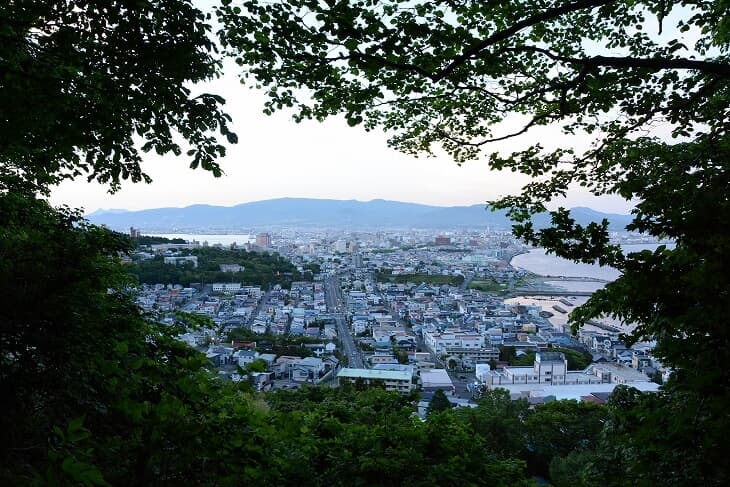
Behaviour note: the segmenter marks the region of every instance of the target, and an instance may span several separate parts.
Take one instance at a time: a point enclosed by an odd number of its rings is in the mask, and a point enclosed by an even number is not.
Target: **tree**
[[[629,345],[638,340],[657,340],[653,355],[675,372],[662,391],[668,398],[648,412],[701,428],[700,436],[687,433],[682,449],[706,454],[686,456],[696,462],[687,472],[703,472],[693,482],[719,481],[730,475],[719,453],[730,428],[724,414],[730,388],[730,328],[723,326],[730,311],[730,275],[726,272],[730,245],[726,228],[730,219],[729,189],[730,130],[730,32],[727,21],[728,2],[574,0],[517,2],[441,1],[329,2],[290,0],[275,3],[246,1],[240,9],[227,3],[218,10],[223,45],[243,68],[243,76],[266,88],[269,98],[264,112],[294,108],[296,120],[318,119],[342,113],[350,125],[363,125],[366,130],[381,128],[391,133],[390,144],[406,153],[430,153],[439,146],[460,163],[476,158],[499,141],[515,140],[544,125],[561,134],[560,143],[527,141],[526,148],[509,152],[495,150],[486,156],[492,169],[517,171],[532,178],[520,194],[503,197],[493,205],[507,210],[516,222],[513,232],[524,240],[570,260],[613,266],[623,274],[570,314],[574,329],[593,318],[609,315],[637,326],[623,338]],[[577,186],[596,195],[615,195],[637,202],[628,229],[675,244],[628,255],[610,242],[607,220],[579,226],[562,207],[552,212],[549,228],[535,229],[530,217]],[[685,477],[678,476],[660,481],[670,484]],[[692,404],[695,409],[677,408],[677,404]]]
[[[215,158],[225,154],[225,149],[212,133],[219,132],[231,143],[237,139],[227,126],[231,118],[219,109],[224,102],[220,96],[204,93],[195,96],[186,85],[219,76],[220,62],[214,56],[216,50],[207,16],[192,5],[190,0],[155,0],[132,2],[121,0],[11,0],[0,5],[0,93],[0,191],[19,190],[47,192],[50,184],[83,175],[110,185],[111,190],[118,190],[121,180],[150,181],[141,166],[143,152],[180,154],[188,143],[192,167],[201,167],[217,175],[222,174]]]
[[[451,405],[443,390],[439,389],[433,394],[433,396],[429,404],[427,410],[427,414],[430,415],[436,412],[451,410]]]
[[[256,465],[255,452],[244,452],[252,446],[244,431],[258,423],[248,398],[231,384],[224,384],[207,369],[207,358],[176,338],[194,323],[161,324],[142,313],[132,300],[128,278],[116,255],[132,248],[128,238],[88,224],[74,210],[54,209],[43,200],[27,198],[24,194],[0,193],[0,420],[4,438],[0,446],[0,485],[32,485],[41,483],[91,485],[149,485],[151,483],[187,480],[195,484],[210,482],[210,477],[225,483],[229,475],[240,479],[242,464]],[[235,451],[247,461],[232,461],[234,447],[220,449],[218,439],[224,438],[225,445],[238,445]]]
[[[590,403],[564,400],[551,402],[537,406],[527,417],[525,421],[525,429],[531,455],[531,466],[533,471],[541,476],[549,475],[548,468],[555,459],[565,459],[572,453],[578,453],[586,451],[592,452],[597,447],[607,414],[605,407]]]

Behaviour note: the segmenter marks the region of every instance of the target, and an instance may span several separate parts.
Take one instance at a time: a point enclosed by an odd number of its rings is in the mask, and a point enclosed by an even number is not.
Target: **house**
[[[269,372],[254,372],[249,374],[249,381],[254,388],[259,391],[267,390],[271,388],[272,380],[273,373]]]
[[[291,373],[291,369],[293,365],[301,360],[301,357],[291,356],[280,356],[275,360],[273,368],[276,377],[281,378],[286,377],[290,377]]]
[[[238,365],[244,369],[247,365],[255,361],[259,356],[258,352],[251,350],[241,350],[235,351],[234,356],[237,360]]]
[[[317,384],[324,374],[325,370],[324,362],[320,359],[315,357],[306,357],[292,364],[291,369],[291,379],[300,382],[309,382]]]

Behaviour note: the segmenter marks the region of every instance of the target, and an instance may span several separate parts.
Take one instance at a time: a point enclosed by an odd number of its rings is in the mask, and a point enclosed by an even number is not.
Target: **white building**
[[[403,394],[406,394],[413,390],[412,373],[407,370],[391,370],[369,369],[342,368],[337,375],[338,384],[341,385],[349,383],[354,383],[359,380],[366,384],[380,384],[388,391],[396,391]]]
[[[229,293],[235,293],[241,291],[241,283],[212,283],[212,292]]]
[[[459,357],[466,360],[470,363],[481,363],[499,359],[499,349],[495,347],[487,346],[486,340],[484,336],[478,333],[457,331],[440,333],[435,331],[424,331],[423,335],[426,346],[436,355],[445,355]]]
[[[441,390],[447,393],[453,393],[455,389],[452,381],[445,369],[432,369],[430,370],[422,370],[420,373],[422,390],[426,392],[434,392],[437,390]]]
[[[346,253],[347,251],[347,242],[341,239],[334,242],[334,251],[338,253]]]
[[[489,370],[488,365],[480,365],[477,378],[489,387],[496,387],[512,385],[542,384],[546,386],[555,385],[614,384],[631,384],[647,382],[647,377],[636,370],[614,363],[603,363],[593,364],[582,371],[567,371],[567,360],[563,354],[558,352],[538,352],[536,356],[533,366],[516,366],[505,367],[501,370]]]
[[[456,348],[461,349],[477,349],[485,347],[485,340],[483,336],[479,334],[468,332],[442,332],[444,333],[424,331],[423,335],[426,346],[437,354],[448,354],[450,349]]]
[[[168,264],[177,265],[187,263],[192,263],[194,268],[198,267],[198,256],[167,256],[163,258],[163,263]]]

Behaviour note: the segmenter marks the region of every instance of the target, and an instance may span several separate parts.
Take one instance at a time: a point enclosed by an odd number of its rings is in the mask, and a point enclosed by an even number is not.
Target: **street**
[[[342,347],[342,353],[346,355],[348,359],[348,366],[354,368],[363,368],[363,362],[361,353],[359,349],[355,344],[346,322],[344,311],[344,306],[341,289],[338,276],[328,276],[325,282],[325,297],[327,305],[329,311],[333,313],[337,326],[337,331]]]

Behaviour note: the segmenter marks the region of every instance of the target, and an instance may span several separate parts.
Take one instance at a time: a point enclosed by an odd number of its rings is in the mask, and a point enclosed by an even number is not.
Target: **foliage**
[[[209,475],[217,476],[219,461],[226,462],[227,454],[212,443],[197,444],[200,437],[233,438],[219,418],[225,413],[228,425],[239,431],[252,417],[247,400],[233,388],[218,382],[206,367],[206,358],[175,338],[184,328],[159,324],[144,317],[126,293],[128,279],[115,255],[130,248],[130,242],[116,234],[86,224],[75,211],[52,209],[46,202],[10,193],[0,196],[0,252],[4,257],[0,266],[0,293],[3,303],[0,319],[0,394],[4,413],[0,419],[5,438],[0,449],[0,484],[23,485],[40,480],[97,485],[122,483],[136,485],[184,480],[198,484],[205,484]],[[207,459],[216,459],[208,468],[198,468]],[[222,482],[233,471],[220,472]]]
[[[210,247],[190,250],[190,254],[198,256],[198,267],[194,268],[192,263],[176,264],[165,264],[162,256],[157,256],[150,260],[140,261],[130,265],[129,272],[141,283],[155,284],[159,283],[168,284],[181,284],[188,287],[191,283],[240,282],[246,285],[258,285],[266,287],[277,283],[288,288],[293,281],[300,280],[302,276],[291,262],[278,254],[251,252],[241,249],[219,249]],[[220,271],[220,264],[238,264],[245,268],[240,272],[226,272]]]
[[[433,395],[427,409],[427,416],[441,411],[445,411],[451,409],[451,405],[449,401],[444,392],[439,388]]]
[[[662,484],[724,483],[729,475],[726,462],[706,460],[722,449],[721,436],[730,434],[725,414],[730,386],[730,328],[723,325],[730,311],[730,278],[727,272],[730,243],[726,229],[730,221],[729,182],[730,38],[726,2],[573,0],[516,2],[438,1],[330,2],[287,0],[277,3],[246,1],[241,8],[226,3],[218,10],[223,44],[243,69],[243,76],[268,89],[267,113],[293,107],[295,120],[343,115],[349,124],[390,131],[392,145],[408,153],[430,153],[439,146],[460,163],[480,156],[482,149],[495,148],[487,157],[491,169],[516,171],[531,178],[520,194],[507,196],[494,203],[515,218],[514,234],[527,242],[574,261],[610,265],[622,274],[570,314],[574,329],[592,319],[607,315],[637,326],[623,338],[629,345],[639,340],[656,340],[653,356],[674,371],[657,403],[641,414],[627,418],[688,435],[674,446],[684,454],[681,473],[675,468],[657,469],[647,455],[637,454],[622,467],[638,483],[652,484],[633,472],[663,472]],[[616,195],[636,203],[629,230],[676,244],[627,255],[609,240],[607,220],[579,226],[563,208],[551,212],[552,225],[535,230],[529,218],[576,187],[596,195]],[[683,406],[698,412],[688,423],[718,428],[698,445],[694,435],[679,426]],[[525,142],[518,137],[541,127],[557,141]],[[665,451],[656,437],[645,437],[644,451]],[[515,138],[510,153],[495,143]]]
[[[608,412],[605,407],[590,403],[573,401],[555,401],[537,406],[525,420],[525,429],[530,452],[530,468],[535,474],[550,477],[550,466],[553,460],[565,458],[572,454],[587,451],[592,452],[597,448],[600,436],[607,418]]]
[[[261,359],[257,359],[250,363],[246,364],[245,372],[249,373],[254,372],[266,372],[267,365],[266,361]]]
[[[321,272],[321,268],[320,264],[314,262],[310,262],[303,265],[303,270],[308,271],[313,275],[317,275]]]
[[[492,279],[479,279],[477,280],[473,280],[467,285],[468,289],[475,289],[484,292],[499,294],[503,294],[506,293],[506,286],[497,282],[496,280]]]
[[[462,485],[525,485],[524,466],[519,460],[497,458],[483,448],[481,436],[470,436],[466,423],[448,411],[431,415],[423,422],[412,417],[411,398],[373,388],[361,391],[304,387],[295,391],[278,391],[268,396],[276,421],[276,431],[286,431],[286,445],[297,446],[288,450],[290,455],[280,460],[283,480],[304,485],[432,485],[449,484],[457,480]]]
[[[225,154],[225,149],[213,134],[218,132],[233,144],[237,137],[227,128],[231,118],[220,110],[224,100],[219,96],[206,93],[193,95],[187,84],[211,79],[219,75],[220,61],[213,57],[216,49],[207,17],[188,0],[158,0],[135,2],[116,0],[66,0],[50,1],[12,0],[0,6],[0,125],[0,191],[15,190],[48,192],[48,186],[64,179],[82,176],[108,184],[113,191],[119,189],[121,180],[150,181],[141,167],[142,153],[148,152],[181,154],[187,145],[192,168],[201,167],[217,176],[222,172],[215,159]]]
[[[568,370],[584,370],[592,363],[592,356],[587,352],[582,352],[572,349],[559,347],[555,347],[548,350],[555,352],[563,353],[567,359],[568,365]],[[500,348],[500,360],[509,361],[510,365],[521,366],[530,366],[534,363],[536,352],[532,350],[525,351],[525,353],[518,358],[515,353],[514,347],[506,347],[504,346]]]
[[[165,237],[157,236],[153,236],[143,235],[133,239],[134,244],[138,247],[148,246],[158,244],[185,244],[187,243],[184,239],[180,238],[176,238],[170,239]]]
[[[305,357],[312,356],[314,353],[303,345],[308,344],[317,344],[322,342],[321,339],[296,335],[258,334],[246,328],[234,328],[228,332],[228,341],[240,340],[247,341],[256,341],[259,345],[257,351],[264,353],[272,353],[277,355],[281,355]],[[260,345],[266,342],[266,348]]]

